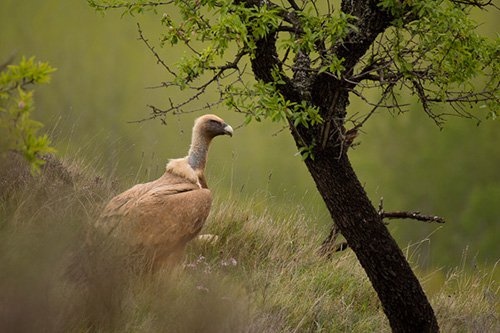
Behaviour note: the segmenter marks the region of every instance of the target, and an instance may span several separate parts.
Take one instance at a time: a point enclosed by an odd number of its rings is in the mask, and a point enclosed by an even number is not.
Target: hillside
[[[22,160],[14,155],[6,155],[0,163],[0,302],[0,332],[314,332],[389,332],[389,327],[376,296],[352,252],[348,250],[337,254],[330,260],[317,256],[317,249],[324,235],[317,230],[313,216],[305,216],[299,207],[277,208],[265,205],[266,197],[218,197],[203,233],[218,234],[218,243],[193,244],[182,268],[170,273],[162,272],[153,276],[144,273],[140,258],[133,258],[116,240],[96,233],[92,226],[106,200],[123,189],[114,181],[103,177],[85,163],[46,157],[47,163],[40,176],[32,176]],[[448,272],[439,270],[418,274],[429,295],[443,332],[492,332],[500,330],[497,274],[498,268],[474,269],[465,258],[462,266]]]

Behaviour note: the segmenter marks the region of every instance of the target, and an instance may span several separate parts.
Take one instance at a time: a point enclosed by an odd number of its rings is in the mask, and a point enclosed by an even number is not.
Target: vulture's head
[[[233,132],[232,127],[224,122],[224,120],[217,116],[212,114],[207,114],[196,119],[193,129],[193,135],[200,135],[210,140],[215,137],[221,135],[227,135],[232,136]]]

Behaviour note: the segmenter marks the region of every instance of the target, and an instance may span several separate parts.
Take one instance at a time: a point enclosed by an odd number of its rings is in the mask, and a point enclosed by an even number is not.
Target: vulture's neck
[[[188,155],[188,162],[191,167],[196,171],[204,171],[207,159],[208,150],[211,140],[211,139],[204,136],[195,131],[193,134],[192,140]]]

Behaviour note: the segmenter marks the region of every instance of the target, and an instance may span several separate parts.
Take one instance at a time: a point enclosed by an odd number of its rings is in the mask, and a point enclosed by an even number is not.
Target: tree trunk
[[[307,166],[328,208],[333,219],[355,253],[378,295],[393,332],[438,332],[439,328],[433,311],[422,289],[418,280],[412,271],[401,250],[386,228],[359,181],[345,153],[340,155],[338,149],[323,149],[315,155],[315,159],[306,161]]]
[[[290,122],[291,133],[298,147],[313,146],[314,159],[306,158],[306,164],[335,222],[358,258],[379,297],[393,332],[433,333],[440,331],[433,311],[417,279],[398,245],[388,231],[366,194],[349,162],[344,144],[346,108],[349,102],[349,91],[353,88],[352,84],[323,73],[311,76],[301,69],[309,63],[309,55],[298,52],[295,61],[298,65],[291,80],[282,74],[283,83],[276,85],[280,92],[287,100],[299,103],[306,101],[319,108],[323,124],[306,127],[300,125],[296,127]],[[378,10],[375,2],[368,0],[370,11],[364,5],[366,1],[343,1],[343,5],[356,4],[359,11],[368,13],[362,21],[364,34],[359,37],[355,31],[351,42],[342,44],[339,50],[346,50],[347,55],[341,54],[342,58],[346,58],[346,71],[351,70],[373,41],[377,34],[388,26],[386,14]],[[256,49],[251,64],[256,79],[266,82],[273,82],[272,70],[283,70],[276,48],[276,33],[256,41]],[[348,7],[344,12],[351,12]]]

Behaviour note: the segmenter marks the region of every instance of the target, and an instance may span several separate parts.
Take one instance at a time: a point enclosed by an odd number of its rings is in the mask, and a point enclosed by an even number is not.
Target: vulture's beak
[[[232,137],[233,133],[233,129],[230,125],[226,124],[225,125],[224,129],[223,127],[224,133],[224,134],[228,135]]]

